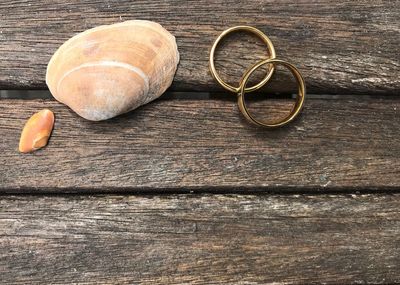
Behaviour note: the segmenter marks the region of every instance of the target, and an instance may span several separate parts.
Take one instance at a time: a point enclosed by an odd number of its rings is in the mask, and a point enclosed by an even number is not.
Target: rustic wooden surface
[[[0,284],[289,284],[321,283],[330,284],[400,284],[400,101],[398,95],[400,88],[400,1],[256,0],[247,1],[225,0],[128,1],[2,0],[0,4],[0,89],[20,89],[45,88],[45,68],[52,54],[68,38],[88,28],[133,19],[144,19],[158,21],[176,36],[182,59],[171,90],[215,92],[214,99],[198,100],[205,94],[190,93],[189,100],[179,100],[169,95],[136,111],[106,122],[92,123],[80,118],[64,106],[52,100],[0,100]],[[209,50],[215,38],[225,29],[235,25],[253,25],[266,32],[274,42],[278,56],[296,64],[305,76],[309,93],[320,94],[357,95],[308,100],[300,118],[288,127],[273,131],[254,128],[242,119],[233,96],[218,94],[222,89],[212,80],[208,70]],[[264,48],[254,37],[240,34],[227,39],[217,54],[217,69],[235,85],[247,67],[264,56]],[[56,114],[55,130],[47,148],[30,155],[19,154],[17,150],[21,129],[27,118],[42,108],[51,108]],[[282,115],[288,104],[287,100],[270,100],[271,105],[264,109],[262,101],[254,103],[255,107],[274,117]],[[286,77],[278,74],[268,86],[270,92],[294,92]],[[65,195],[71,193],[104,193],[112,195]],[[359,96],[370,94],[386,96]],[[148,195],[125,195],[143,193]]]
[[[90,0],[39,0],[1,0],[0,8],[0,88],[45,88],[45,71],[46,65],[54,51],[67,39],[77,33],[101,24],[108,24],[131,19],[144,19],[158,21],[176,35],[182,59],[173,87],[174,90],[204,91],[221,90],[211,78],[208,72],[208,51],[214,40],[224,29],[236,25],[251,25],[259,28],[269,35],[275,44],[278,56],[289,60],[300,67],[307,79],[308,89],[311,93],[365,93],[397,94],[400,87],[399,42],[400,18],[400,1],[355,1],[329,0],[317,1],[307,0],[277,1],[255,0],[250,1],[224,0],[135,1],[121,0],[96,1]],[[231,39],[218,55],[218,66],[226,78],[235,78],[235,83],[250,63],[254,63],[258,56],[264,56],[262,46],[254,47],[255,39],[236,37],[237,41]],[[280,79],[272,89],[282,92],[286,90],[286,79]]]
[[[192,196],[191,195],[143,197],[139,196],[115,196],[95,197],[87,196],[47,197],[29,196],[1,197],[0,204],[0,267],[1,283],[8,284],[149,284],[294,284],[321,283],[329,284],[368,283],[393,284],[400,281],[400,194],[395,195],[329,196],[262,196],[230,195]]]
[[[160,100],[128,114],[109,121],[95,123],[84,120],[61,104],[50,100],[44,101],[0,100],[0,140],[2,148],[0,155],[0,192],[60,192],[171,191],[259,191],[308,189],[312,191],[397,190],[400,186],[400,99],[362,99],[357,100],[342,99],[333,100],[309,99],[300,118],[288,127],[272,131],[252,127],[240,116],[235,101],[209,100]],[[55,129],[48,147],[33,154],[19,154],[17,148],[21,129],[27,118],[42,108],[49,108],[55,112],[56,120]],[[277,115],[282,114],[288,106],[286,100],[271,100]]]

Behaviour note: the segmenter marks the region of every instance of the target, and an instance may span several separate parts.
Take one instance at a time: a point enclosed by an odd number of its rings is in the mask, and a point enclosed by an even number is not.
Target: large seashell
[[[93,28],[77,35],[65,42],[56,52],[51,59],[47,67],[46,82],[53,96],[59,101],[67,105],[78,114],[86,119],[95,121],[104,120],[132,110],[161,96],[172,83],[179,60],[179,54],[174,36],[157,23],[149,21],[134,20],[121,23]]]

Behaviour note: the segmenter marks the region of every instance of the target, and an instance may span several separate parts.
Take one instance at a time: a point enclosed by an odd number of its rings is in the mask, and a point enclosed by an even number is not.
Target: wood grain
[[[2,283],[9,284],[234,284],[307,284],[311,283],[338,284],[393,284],[400,281],[400,195],[326,196],[251,196],[223,195],[201,196],[110,196],[102,197],[80,196],[32,196],[0,197],[0,272]]]
[[[235,102],[218,100],[159,100],[128,114],[109,121],[94,123],[85,120],[55,101],[0,100],[0,192],[36,193],[41,192],[128,192],[208,191],[219,192],[246,191],[379,191],[400,189],[400,100],[364,98],[359,100],[342,99],[336,100],[309,99],[300,118],[288,127],[272,131],[252,127],[240,116]],[[56,118],[55,129],[48,147],[33,154],[25,155],[18,153],[17,149],[20,133],[26,119],[42,108],[49,108],[54,111]],[[288,107],[286,100],[269,100],[271,105],[267,112],[275,109],[275,116],[282,115]],[[256,101],[255,107],[263,106],[265,101]]]
[[[44,88],[46,64],[57,48],[66,40],[77,33],[101,24],[108,24],[131,19],[147,19],[159,22],[176,35],[182,59],[172,90],[189,91],[212,91],[221,90],[211,78],[208,69],[209,50],[215,38],[226,28],[237,25],[250,25],[258,27],[270,36],[274,43],[279,57],[287,59],[295,64],[303,71],[311,93],[357,94],[362,93],[397,94],[400,87],[399,42],[400,20],[400,1],[356,1],[329,0],[315,1],[310,0],[294,1],[282,0],[278,1],[256,0],[246,1],[228,0],[168,0],[143,1],[115,0],[102,1],[84,0],[39,0],[1,0],[0,7],[0,88]],[[218,67],[225,78],[232,78],[232,83],[236,83],[246,69],[259,58],[264,56],[264,48],[253,39],[240,35],[230,39],[218,54]],[[287,92],[286,79],[279,79],[272,89],[281,92]]]

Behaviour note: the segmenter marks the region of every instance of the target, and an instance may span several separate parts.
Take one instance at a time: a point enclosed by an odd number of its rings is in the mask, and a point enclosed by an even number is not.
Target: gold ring
[[[247,26],[238,26],[227,29],[223,32],[216,40],[213,45],[210,54],[210,61],[209,59],[210,70],[213,77],[222,87],[232,92],[238,93],[241,87],[235,87],[230,85],[222,80],[218,74],[215,67],[214,61],[214,57],[215,51],[220,41],[226,36],[231,33],[238,31],[242,31],[249,32],[256,35],[258,37],[267,45],[268,51],[271,59],[275,59],[276,55],[274,47],[271,41],[264,33],[257,29],[253,27]],[[257,90],[265,85],[269,80],[273,74],[274,70],[274,66],[272,66],[265,78],[259,83],[253,86],[249,87],[244,90],[247,92],[251,92]]]
[[[296,117],[300,112],[304,103],[306,92],[305,82],[301,74],[295,66],[285,61],[276,59],[267,59],[261,61],[253,66],[245,73],[241,81],[240,85],[240,89],[238,93],[238,102],[239,108],[242,113],[248,121],[259,126],[270,128],[280,127],[287,124],[296,118]],[[251,75],[259,68],[266,64],[281,65],[289,69],[293,75],[296,79],[298,86],[298,94],[296,98],[296,102],[293,108],[288,116],[279,121],[272,123],[268,123],[260,121],[254,118],[249,112],[246,106],[244,97],[247,92],[246,86]]]

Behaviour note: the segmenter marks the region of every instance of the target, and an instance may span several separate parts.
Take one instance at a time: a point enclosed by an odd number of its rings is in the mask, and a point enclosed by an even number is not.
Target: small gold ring
[[[215,67],[214,61],[214,57],[215,51],[220,41],[226,36],[231,33],[238,31],[243,31],[248,32],[254,34],[262,40],[267,46],[269,54],[271,59],[275,59],[276,55],[274,47],[271,41],[264,33],[257,29],[253,27],[249,26],[238,26],[227,29],[223,32],[216,40],[213,45],[210,54],[210,58],[209,62],[210,68],[211,73],[214,79],[225,89],[235,93],[239,93],[240,87],[235,87],[230,85],[222,80],[218,74]],[[273,74],[274,70],[274,66],[272,66],[265,78],[259,83],[253,86],[249,87],[244,90],[247,92],[251,92],[257,90],[265,85],[269,80]]]
[[[269,128],[274,128],[282,126],[287,124],[296,118],[296,117],[300,112],[303,106],[305,98],[306,92],[305,82],[301,74],[297,68],[293,65],[285,61],[276,59],[267,59],[263,60],[256,64],[247,71],[243,77],[240,84],[240,89],[238,93],[238,102],[239,108],[242,113],[248,121],[256,125]],[[293,75],[296,79],[298,86],[298,94],[296,98],[296,102],[293,108],[288,116],[279,121],[273,123],[269,123],[258,120],[253,117],[249,112],[246,106],[244,97],[247,92],[246,86],[251,75],[259,68],[266,64],[281,65],[289,69]]]

